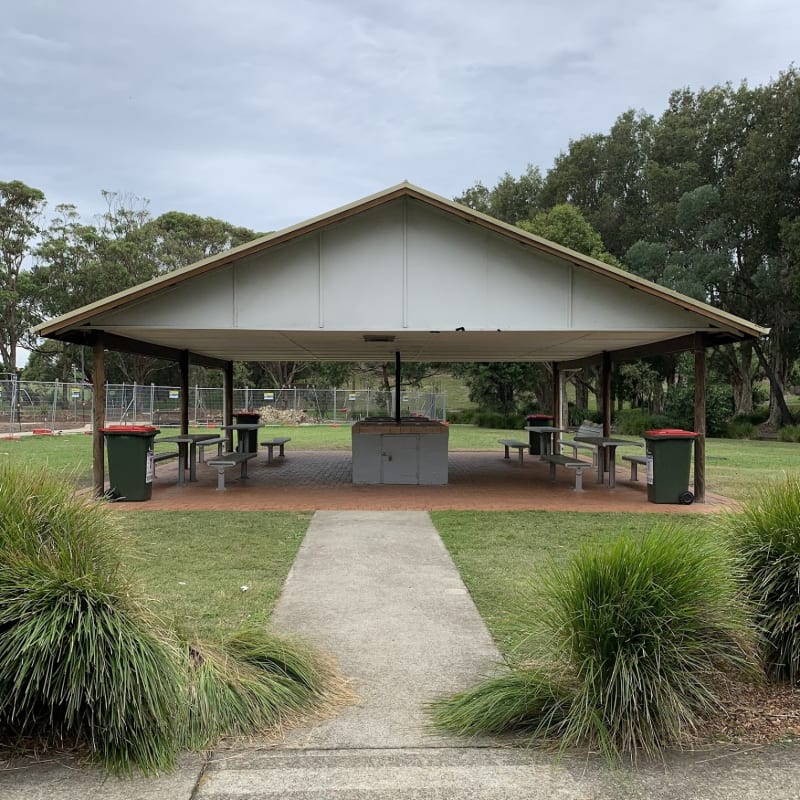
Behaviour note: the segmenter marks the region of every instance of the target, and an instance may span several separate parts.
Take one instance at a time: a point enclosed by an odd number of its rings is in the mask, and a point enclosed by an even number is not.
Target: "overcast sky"
[[[630,107],[661,115],[672,89],[746,80],[752,85],[766,83],[798,58],[799,0],[624,0],[476,1],[264,0],[4,0],[0,20],[0,180],[18,179],[44,190],[50,205],[71,201],[86,218],[103,210],[100,189],[147,197],[154,216],[171,209],[224,219],[262,231],[279,229],[405,180],[450,198],[480,180],[491,187],[506,170],[517,176],[531,163],[546,171],[572,138],[608,130],[616,117]]]

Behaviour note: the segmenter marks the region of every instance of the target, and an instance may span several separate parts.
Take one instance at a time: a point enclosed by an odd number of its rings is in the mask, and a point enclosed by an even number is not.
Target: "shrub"
[[[755,426],[749,418],[736,417],[728,423],[726,430],[726,437],[733,439],[748,439],[753,438],[756,432]]]
[[[173,766],[176,754],[177,710],[185,704],[182,678],[173,646],[131,596],[130,587],[122,575],[110,519],[102,506],[75,498],[67,484],[54,481],[41,471],[15,470],[5,465],[0,468],[0,636],[0,726],[20,735],[72,741],[89,748],[99,761],[114,772],[130,772],[135,766],[150,774]]]
[[[614,424],[617,432],[624,435],[642,436],[643,432],[654,428],[653,417],[649,412],[642,408],[618,410],[614,417]]]
[[[533,618],[542,622],[553,650],[550,668],[515,672],[435,704],[435,720],[438,725],[463,733],[523,731],[543,740],[559,736],[562,746],[585,745],[602,750],[609,759],[659,754],[665,746],[679,742],[681,735],[719,708],[718,686],[725,672],[753,669],[747,615],[739,598],[733,558],[719,543],[694,531],[662,527],[637,536],[624,534],[606,548],[586,547],[563,566],[551,569]]]
[[[479,411],[475,413],[474,420],[475,424],[482,428],[505,429],[522,429],[526,423],[524,415],[520,414],[504,414],[499,412],[489,411]]]
[[[759,490],[753,499],[744,504],[741,511],[727,517],[727,525],[744,571],[746,592],[755,609],[756,622],[761,635],[761,654],[767,674],[777,680],[800,681],[800,478],[794,476]]]
[[[450,424],[474,424],[476,411],[473,409],[467,409],[465,410],[458,410],[448,411],[447,417]]]
[[[565,734],[565,744],[589,743],[612,755],[656,754],[719,705],[714,681],[726,670],[740,670],[748,665],[746,614],[738,601],[732,559],[720,545],[692,530],[662,527],[639,536],[623,535],[605,548],[584,548],[570,563],[553,571],[547,581],[548,599],[544,616],[551,629],[558,659],[570,664],[576,673],[578,689]]]
[[[733,412],[733,398],[730,388],[719,385],[712,384],[707,387],[706,396],[706,435],[710,437],[717,437],[724,436],[728,422]],[[668,397],[665,405],[664,414],[669,419],[670,425],[694,431],[694,386],[679,386],[673,388]]]
[[[589,412],[585,409],[581,408],[572,402],[568,402],[567,415],[567,424],[571,427],[579,427],[583,420],[589,417],[587,415]]]
[[[67,483],[54,480],[43,471],[15,470],[3,464],[0,470],[0,732],[81,746],[113,773],[129,773],[137,768],[150,775],[173,767],[179,747],[205,747],[224,734],[253,734],[323,700],[326,677],[308,650],[258,631],[234,633],[221,646],[180,646],[174,633],[161,632],[159,625],[135,599],[119,558],[120,541],[106,506],[76,498]]]
[[[553,740],[562,732],[575,691],[573,686],[557,678],[547,669],[528,667],[515,670],[487,680],[471,689],[448,698],[439,699],[430,705],[435,726],[463,735],[514,733],[528,734],[534,739]]]
[[[789,442],[800,442],[800,425],[794,425],[790,426],[785,426],[778,431],[778,437],[780,441]]]
[[[259,630],[245,630],[231,635],[221,646],[205,643],[186,643],[184,652],[189,684],[189,704],[183,745],[195,749],[208,747],[225,734],[237,735],[257,733],[321,703],[325,696],[323,675],[311,654],[302,647]]]

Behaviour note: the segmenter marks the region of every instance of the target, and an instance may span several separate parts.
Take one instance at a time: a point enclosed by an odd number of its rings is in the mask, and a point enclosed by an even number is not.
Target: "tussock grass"
[[[450,697],[434,701],[431,705],[434,723],[438,727],[465,736],[485,734],[526,734],[533,740],[553,741],[563,732],[575,690],[574,686],[555,676],[552,669],[537,667],[522,667],[485,681],[473,688]]]
[[[220,644],[194,645],[165,629],[139,600],[123,569],[115,518],[104,505],[75,497],[70,486],[38,470],[16,470],[0,464],[0,736],[11,742],[26,738],[50,744],[81,747],[112,773],[128,774],[137,769],[149,775],[171,769],[181,747],[208,747],[224,734],[255,734],[324,702],[328,675],[308,650],[254,629],[234,634]]]
[[[720,707],[718,684],[727,674],[753,670],[747,610],[739,598],[735,563],[730,553],[714,539],[666,525],[638,534],[626,534],[603,546],[586,545],[568,561],[549,569],[532,615],[546,627],[550,666],[513,668],[507,675],[487,681],[469,692],[439,701],[435,707],[435,724],[462,733],[526,732],[536,739],[559,739],[561,747],[585,746],[602,751],[611,761],[658,755]]]
[[[800,477],[791,476],[758,489],[752,498],[744,504],[740,512],[728,515],[724,523],[730,534],[732,543],[740,559],[744,574],[745,591],[754,608],[755,621],[760,634],[761,655],[767,675],[776,680],[800,681]]]
[[[312,654],[302,646],[257,629],[248,629],[234,633],[220,645],[199,642],[185,643],[185,663],[188,671],[189,701],[184,740],[185,747],[196,749],[207,747],[224,735],[251,735],[279,725],[324,704],[327,699],[325,675]]]
[[[183,685],[174,647],[134,598],[116,556],[114,526],[101,505],[76,499],[68,485],[51,479],[39,470],[15,470],[5,465],[0,468],[0,702],[0,723],[18,735],[29,735],[86,746],[111,772],[128,772],[135,766],[150,774],[172,767],[175,757],[175,709],[181,707]]]

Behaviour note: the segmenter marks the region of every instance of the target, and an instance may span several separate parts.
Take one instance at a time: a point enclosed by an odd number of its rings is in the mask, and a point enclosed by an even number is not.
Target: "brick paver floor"
[[[646,481],[629,482],[627,468],[618,463],[616,489],[597,484],[594,472],[588,469],[584,475],[584,493],[574,493],[574,472],[559,468],[556,482],[549,481],[549,466],[530,455],[521,466],[515,458],[504,460],[502,451],[454,452],[449,453],[449,484],[442,486],[393,485],[353,485],[351,481],[351,455],[349,451],[297,451],[287,448],[286,456],[266,464],[266,454],[260,454],[249,462],[249,479],[241,481],[238,467],[228,470],[225,492],[216,491],[216,470],[198,463],[198,481],[182,487],[177,485],[177,466],[175,462],[158,465],[151,500],[146,503],[119,503],[114,507],[126,510],[382,510],[544,510],[703,513],[732,506],[732,501],[708,494],[706,503],[687,506],[648,503]]]

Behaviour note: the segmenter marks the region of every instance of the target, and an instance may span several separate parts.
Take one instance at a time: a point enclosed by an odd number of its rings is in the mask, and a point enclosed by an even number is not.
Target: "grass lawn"
[[[691,527],[701,535],[710,521],[707,516],[633,515],[604,513],[443,511],[431,513],[432,519],[499,648],[506,655],[535,656],[539,649],[536,641],[524,641],[523,627],[530,631],[532,619],[524,611],[532,603],[547,565],[561,561],[585,542],[609,540],[625,531],[635,531],[667,521]]]
[[[175,621],[179,628],[202,635],[233,630],[244,623],[262,625],[268,620],[312,516],[308,513],[254,512],[223,513],[209,512],[149,512],[117,512],[119,523],[130,539],[129,565],[150,605],[166,621]]]

